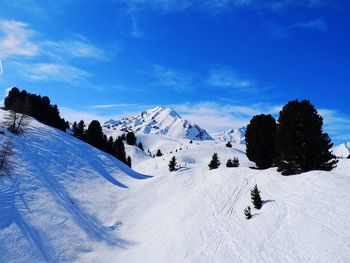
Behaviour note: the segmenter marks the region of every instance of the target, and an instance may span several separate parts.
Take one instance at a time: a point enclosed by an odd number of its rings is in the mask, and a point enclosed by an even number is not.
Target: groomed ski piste
[[[244,153],[244,145],[233,144],[233,148],[227,148],[224,142],[208,141],[194,141],[157,135],[136,135],[146,149],[154,153],[160,148],[164,156],[153,158],[133,145],[126,148],[133,160],[133,171],[112,157],[65,133],[32,120],[24,136],[15,136],[4,130],[6,135],[0,135],[0,141],[10,138],[14,141],[14,173],[0,177],[0,262],[350,262],[350,160],[342,159],[333,172],[315,171],[293,176],[282,176],[273,168],[265,170],[253,170]],[[253,219],[246,220],[243,211],[248,205],[252,206],[250,199],[250,191],[257,183],[263,200],[263,207],[259,210],[252,208]],[[208,165],[213,152],[217,152],[222,163],[218,170],[209,170]],[[178,160],[179,166],[176,172],[168,172],[168,162],[174,154]],[[225,168],[227,158],[238,157],[241,164],[239,168]],[[0,111],[1,119],[6,112]]]

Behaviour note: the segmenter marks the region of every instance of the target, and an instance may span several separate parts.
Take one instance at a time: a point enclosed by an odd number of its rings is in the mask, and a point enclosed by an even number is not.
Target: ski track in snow
[[[154,135],[142,135],[138,136],[145,148],[153,152],[160,148],[165,155],[153,159],[136,147],[126,146],[127,153],[132,155],[135,172],[113,158],[66,134],[33,121],[30,128],[24,136],[14,137],[16,165],[14,175],[0,177],[0,262],[209,262],[350,262],[350,212],[346,205],[350,199],[350,160],[341,160],[337,169],[331,172],[316,171],[289,177],[282,176],[273,168],[261,171],[247,168],[252,165],[244,155],[244,145],[233,144],[233,148],[225,148],[225,142],[206,141],[189,144],[188,140]],[[263,201],[263,207],[259,210],[254,209],[250,200],[250,191],[256,183],[259,187]],[[218,152],[222,164],[219,169],[209,171],[207,166],[213,152]],[[172,174],[168,170],[168,162],[174,154],[182,168]],[[226,159],[239,156],[241,167],[229,169],[225,167]],[[252,208],[252,220],[246,220],[242,210],[250,204]],[[5,136],[11,136],[7,131]]]

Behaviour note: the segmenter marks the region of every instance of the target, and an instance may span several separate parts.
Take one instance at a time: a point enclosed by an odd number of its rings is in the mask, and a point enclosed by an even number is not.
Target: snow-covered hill
[[[173,137],[150,134],[138,135],[145,148],[153,153],[160,148],[165,155],[153,159],[134,146],[127,146],[128,153],[132,155],[134,168],[153,177],[146,176],[131,170],[113,157],[101,152],[65,133],[33,121],[25,136],[16,137],[6,132],[0,140],[10,136],[14,141],[16,167],[13,175],[0,177],[0,262],[195,262],[350,262],[350,210],[346,208],[350,200],[350,160],[340,160],[338,167],[332,172],[315,171],[290,177],[281,176],[275,169],[257,170],[248,168],[251,164],[244,155],[245,144],[233,144],[232,148],[225,147],[225,142],[211,141],[192,141]],[[250,190],[256,183],[259,187],[263,201],[262,210],[252,210],[253,217],[250,221],[244,218],[243,209],[250,204]],[[217,151],[222,164],[219,169],[208,171],[208,164],[213,153]],[[169,173],[167,163],[174,154],[180,166],[176,172]],[[225,168],[226,160],[238,156],[242,165],[238,168]]]
[[[165,135],[173,137],[190,139],[195,140],[210,140],[212,139],[208,133],[197,125],[187,120],[185,120],[172,109],[158,106],[154,108],[140,113],[130,118],[124,118],[118,121],[114,120],[110,120],[104,123],[104,127],[108,129],[113,130],[117,132],[122,131],[133,131],[137,134],[150,134]]]
[[[234,143],[245,144],[245,139],[246,127],[242,127],[240,128],[235,128],[225,131],[220,132],[213,134],[213,138],[218,141],[228,142],[229,141]]]
[[[350,142],[345,143],[341,144],[333,149],[334,154],[339,157],[343,158],[347,158],[350,154]]]

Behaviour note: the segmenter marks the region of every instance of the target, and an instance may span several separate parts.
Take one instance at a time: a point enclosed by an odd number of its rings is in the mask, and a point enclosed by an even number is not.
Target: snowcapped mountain
[[[214,139],[217,141],[222,141],[227,142],[229,141],[235,143],[241,144],[245,144],[245,139],[246,127],[242,127],[240,128],[235,128],[225,131],[220,132],[213,134]]]
[[[119,131],[133,131],[137,134],[149,134],[164,135],[181,138],[196,140],[212,140],[211,136],[205,130],[201,128],[197,125],[189,121],[184,119],[171,108],[161,107],[159,106],[154,108],[140,113],[130,118],[124,118],[121,120],[110,120],[104,123],[104,128]]]
[[[347,158],[350,154],[350,142],[346,142],[346,143],[341,144],[333,149],[334,154],[338,157]]]

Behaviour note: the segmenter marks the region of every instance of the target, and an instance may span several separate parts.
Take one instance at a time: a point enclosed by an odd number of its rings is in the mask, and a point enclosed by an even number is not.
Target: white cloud
[[[314,19],[316,20],[312,20],[304,22],[297,23],[291,26],[291,28],[298,28],[307,29],[311,29],[319,31],[323,31],[323,32],[328,30],[328,25],[324,20],[320,19]]]
[[[156,78],[158,82],[157,84],[165,87],[169,87],[174,89],[175,91],[180,92],[190,91],[193,90],[193,84],[194,74],[190,72],[183,71],[170,68],[167,68],[160,65],[153,65],[153,70],[152,75]]]
[[[97,109],[106,109],[117,108],[130,107],[141,106],[138,104],[97,104],[99,105],[94,105],[90,108]]]
[[[88,58],[102,60],[106,59],[105,52],[101,49],[93,45],[86,40],[86,38],[79,36],[79,39],[73,39],[62,41],[52,41],[50,40],[42,42],[41,45],[44,53],[48,54],[47,55],[56,59],[61,59],[67,56],[71,58]]]
[[[21,69],[23,70],[23,74],[29,79],[35,81],[54,81],[63,82],[72,85],[77,85],[85,83],[87,77],[91,76],[87,71],[77,68],[67,64],[43,63],[36,63],[34,64],[24,64],[20,65]]]
[[[231,69],[225,68],[216,68],[218,69],[213,69],[209,72],[209,76],[207,82],[209,85],[224,88],[240,89],[247,90],[256,90],[255,88],[256,84],[255,81],[244,78],[243,78],[235,71]]]
[[[8,57],[17,56],[31,57],[35,56],[39,54],[39,49],[38,45],[34,43],[31,39],[35,32],[29,29],[28,30],[28,25],[24,23],[18,21],[10,20],[0,20],[0,31],[4,34],[0,39],[0,58],[3,59]]]

